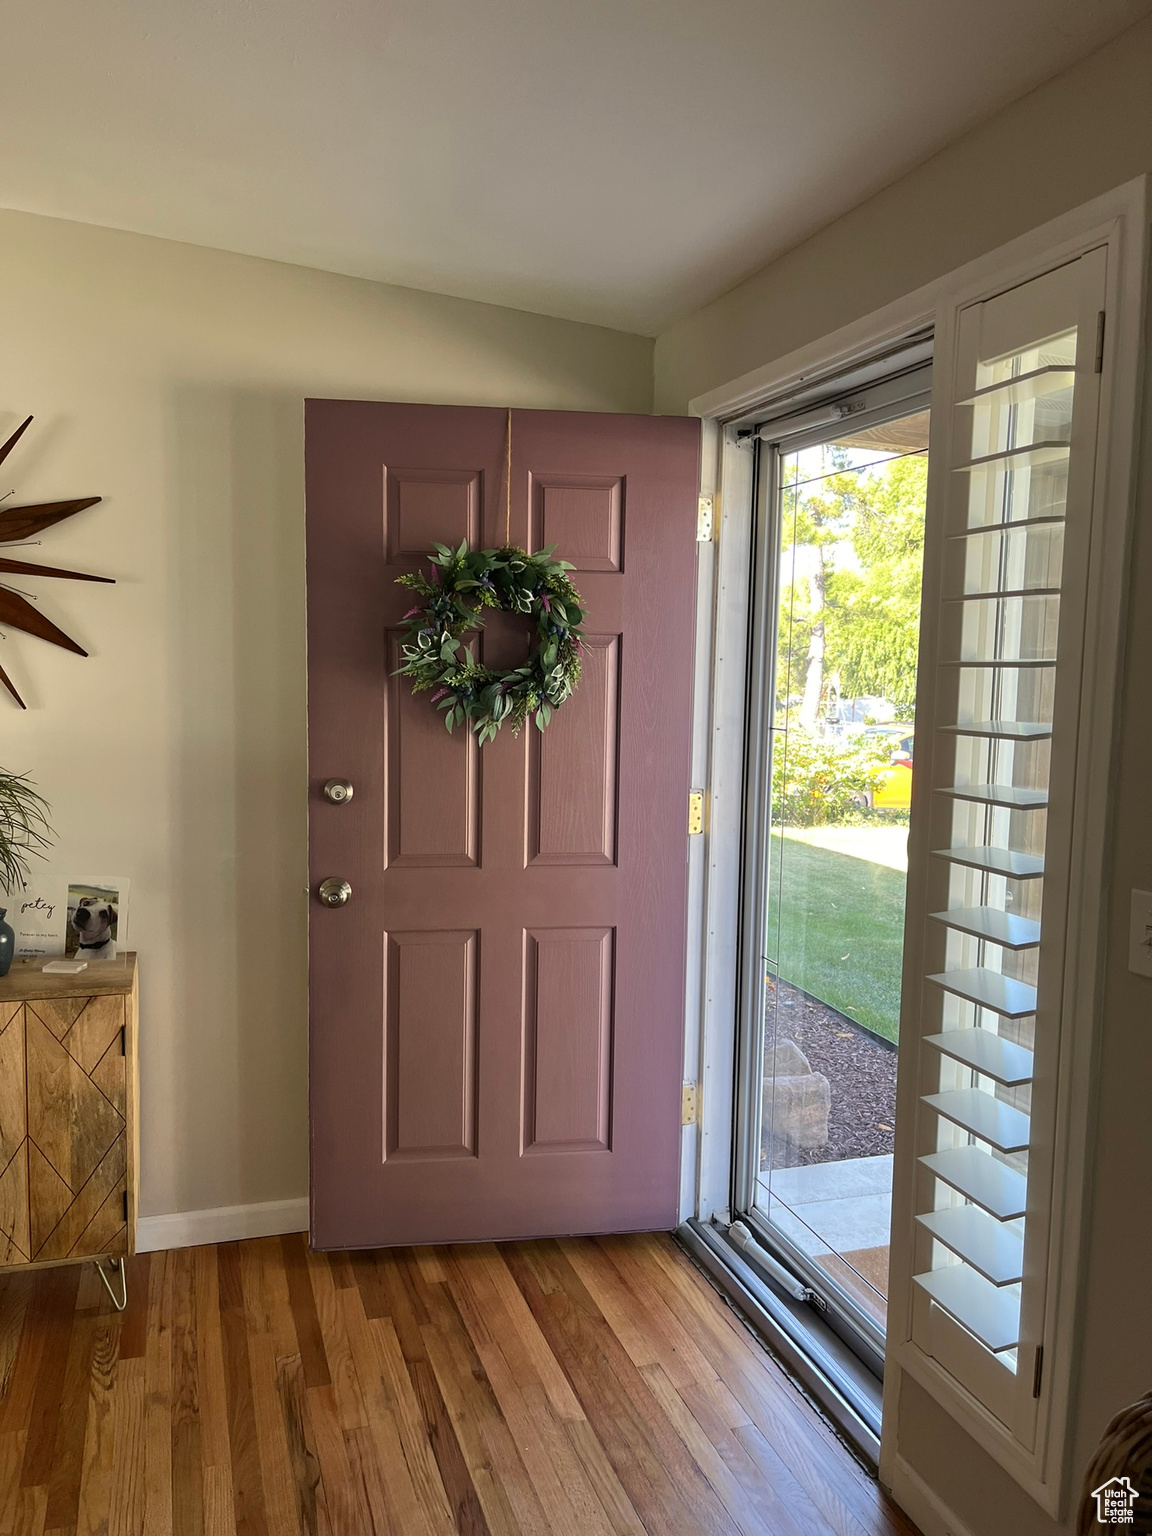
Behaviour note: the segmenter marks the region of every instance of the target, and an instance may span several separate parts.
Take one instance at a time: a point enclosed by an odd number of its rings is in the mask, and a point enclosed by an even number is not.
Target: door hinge
[[[1106,317],[1105,310],[1100,310],[1097,317],[1096,343],[1093,373],[1101,375],[1103,368]]]
[[[714,522],[714,496],[699,496],[698,507],[698,514],[696,538],[698,542],[710,542],[713,536]]]
[[[129,1217],[129,1202],[126,1188],[123,1192],[123,1221],[127,1224]]]
[[[126,1056],[126,1026],[122,1026],[120,1032],[120,1048],[122,1056]]]
[[[688,832],[690,836],[702,834],[704,826],[704,791],[695,789],[690,791],[688,806]]]
[[[697,1123],[698,1115],[698,1086],[696,1082],[684,1082],[682,1086],[682,1107],[681,1122],[682,1126],[689,1126]]]
[[[1035,1354],[1032,1393],[1033,1398],[1040,1397],[1043,1369],[1043,1358],[1044,1352],[1043,1345],[1038,1345]]]

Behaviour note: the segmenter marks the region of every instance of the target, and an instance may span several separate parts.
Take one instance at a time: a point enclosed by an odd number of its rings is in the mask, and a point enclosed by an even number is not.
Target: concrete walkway
[[[760,1206],[767,1211],[775,1225],[803,1252],[812,1256],[829,1252],[844,1254],[866,1249],[887,1248],[890,1235],[892,1154],[773,1170],[770,1187],[762,1177]]]

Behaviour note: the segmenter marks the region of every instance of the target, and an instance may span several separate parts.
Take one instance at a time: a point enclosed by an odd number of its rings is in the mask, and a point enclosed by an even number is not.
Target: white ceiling
[[[598,0],[5,0],[0,28],[0,205],[106,225],[629,329],[654,333],[878,189],[973,124],[1101,44],[1152,9],[1149,0]]]

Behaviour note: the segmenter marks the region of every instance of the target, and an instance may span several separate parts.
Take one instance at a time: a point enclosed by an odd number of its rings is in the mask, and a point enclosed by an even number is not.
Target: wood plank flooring
[[[130,1262],[131,1306],[116,1315],[90,1265],[11,1275],[0,1281],[0,1536],[554,1536],[909,1536],[912,1530],[669,1238],[654,1236],[328,1255],[309,1252],[302,1235],[143,1255]]]

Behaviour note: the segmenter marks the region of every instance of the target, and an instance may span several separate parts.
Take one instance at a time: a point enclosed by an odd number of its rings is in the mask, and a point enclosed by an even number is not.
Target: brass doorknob
[[[327,781],[323,787],[324,797],[330,802],[337,805],[345,804],[353,798],[354,791],[352,783],[346,779],[334,778]]]
[[[339,877],[328,877],[321,882],[318,889],[318,896],[321,903],[330,908],[340,907],[346,904],[352,895],[352,887],[348,881]]]

